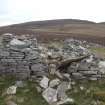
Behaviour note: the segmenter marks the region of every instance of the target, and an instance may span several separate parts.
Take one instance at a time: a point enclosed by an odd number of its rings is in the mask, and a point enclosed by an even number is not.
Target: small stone
[[[87,63],[91,63],[93,60],[93,55],[92,55],[87,59],[86,60]]]
[[[40,64],[42,63],[36,63],[38,64],[34,64],[31,66],[32,74],[33,75],[35,75],[38,76],[36,75],[41,76],[46,75],[46,72],[48,72],[47,69],[46,65]]]
[[[42,92],[42,89],[38,86],[36,86],[37,92],[40,93]]]
[[[63,79],[63,77],[59,71],[56,71],[55,74],[58,78]]]
[[[71,81],[70,74],[66,73],[63,74],[63,75],[67,80]]]
[[[80,86],[80,90],[84,90],[84,87],[82,86]]]
[[[92,70],[88,71],[81,71],[80,70],[81,74],[88,75],[97,75],[97,71],[93,71]]]
[[[48,57],[49,56],[52,56],[52,52],[47,52]]]
[[[105,68],[105,61],[100,61],[98,65],[99,65],[99,68]]]
[[[97,78],[91,77],[90,76],[89,80],[96,81],[97,81]]]
[[[50,71],[49,71],[51,75],[54,75],[56,71],[56,66],[57,65],[53,64],[48,65],[50,66]]]
[[[72,73],[73,78],[77,79],[81,79],[85,77],[80,73],[76,72],[77,73]]]
[[[45,76],[43,76],[42,80],[40,82],[40,86],[46,89],[48,86],[49,79]]]
[[[62,101],[60,101],[56,104],[59,105],[64,105],[68,104],[69,105],[74,103],[74,99],[70,98],[68,98]]]
[[[55,87],[55,86],[59,85],[60,81],[60,80],[56,78],[57,79],[55,79],[51,81],[50,82],[49,86],[51,87]]]
[[[17,87],[16,86],[12,86],[8,88],[7,91],[8,96],[9,95],[16,94],[16,91]]]
[[[100,61],[98,65],[100,69],[100,72],[104,74],[105,74],[105,61]]]
[[[87,91],[86,89],[86,94],[90,93],[91,91],[89,88]]]
[[[27,84],[23,83],[23,81],[16,81],[15,87],[16,86],[20,88],[26,87],[24,86]]]

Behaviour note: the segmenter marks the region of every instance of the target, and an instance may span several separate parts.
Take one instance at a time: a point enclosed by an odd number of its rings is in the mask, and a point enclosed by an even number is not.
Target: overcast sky
[[[105,0],[0,0],[0,25],[6,25],[11,24],[24,22],[31,21],[43,20],[58,19],[77,19],[88,20],[92,21],[99,22],[105,21]]]

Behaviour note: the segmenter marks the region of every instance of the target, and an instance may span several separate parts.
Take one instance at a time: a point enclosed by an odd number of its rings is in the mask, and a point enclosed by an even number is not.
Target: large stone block
[[[85,78],[81,73],[75,72],[76,73],[72,73],[72,77],[75,79],[84,79]]]
[[[91,71],[78,71],[84,75],[97,75],[98,73],[99,72],[95,71],[89,70]]]
[[[4,50],[1,50],[0,48],[0,57],[4,58],[2,57],[8,57],[9,56],[9,52]]]

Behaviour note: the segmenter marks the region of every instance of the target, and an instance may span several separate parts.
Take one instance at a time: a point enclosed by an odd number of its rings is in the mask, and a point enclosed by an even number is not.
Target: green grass
[[[13,95],[12,98],[10,95],[6,95],[4,94],[7,88],[10,86],[14,85],[15,81],[15,79],[10,77],[8,79],[6,78],[2,78],[4,77],[0,78],[0,105],[7,105],[5,104],[9,99],[10,96],[11,98],[10,99],[16,103],[20,105],[48,105],[44,99],[42,98],[41,94],[38,93],[35,87],[37,85],[34,83],[29,81],[25,81],[27,85],[23,88],[17,88],[17,90],[16,95]],[[21,100],[23,101],[20,101]]]
[[[97,55],[105,58],[105,47],[91,47],[90,50]]]
[[[87,83],[87,81],[84,83],[77,83],[76,86],[74,86],[72,90],[68,92],[68,95],[75,100],[76,104],[77,105],[94,105],[92,104],[95,100],[96,103],[97,100],[100,101],[101,104],[98,105],[105,105],[105,94],[102,93],[105,93],[105,81],[103,80],[100,81],[88,81]],[[81,86],[85,87],[84,88],[84,90],[81,90],[80,87]],[[75,91],[76,89],[76,93]],[[101,94],[98,94],[99,93]]]

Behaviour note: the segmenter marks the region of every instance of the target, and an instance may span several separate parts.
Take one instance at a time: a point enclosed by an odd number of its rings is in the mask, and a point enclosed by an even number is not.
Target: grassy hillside
[[[98,43],[105,45],[105,26],[104,22],[102,23],[96,23],[89,21],[82,20],[68,19],[62,19],[58,20],[52,20],[40,21],[36,21],[24,23],[11,25],[10,26],[2,27],[0,29],[0,34],[2,34],[8,32],[18,34],[20,35],[25,34],[34,34],[33,37],[37,37],[40,40],[51,40],[57,38],[63,39],[65,38],[72,37],[77,39],[86,40],[93,42]]]

